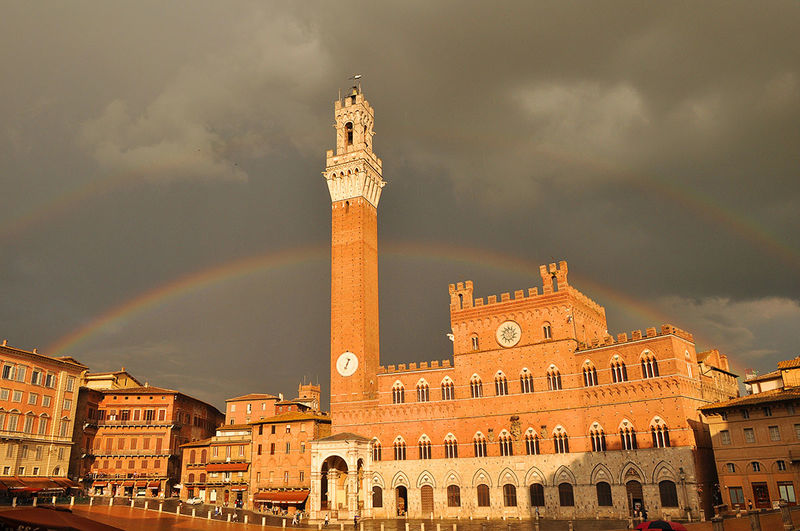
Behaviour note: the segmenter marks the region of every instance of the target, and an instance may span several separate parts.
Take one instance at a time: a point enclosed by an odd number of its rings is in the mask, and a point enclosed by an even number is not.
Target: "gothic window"
[[[666,480],[659,482],[659,490],[662,507],[678,507],[678,499],[676,486],[673,481]]]
[[[542,507],[545,505],[544,496],[544,492],[543,485],[538,483],[532,483],[529,488],[530,500],[531,506],[536,507]]]
[[[509,507],[513,507],[517,506],[516,486],[511,484],[506,484],[503,486],[504,506]]]
[[[551,365],[551,366],[547,373],[548,390],[558,390],[562,389],[562,385],[560,373],[558,369]]]
[[[394,443],[394,460],[406,460],[406,446],[405,442],[401,439],[397,439]]]
[[[477,488],[477,507],[490,507],[490,493],[488,485],[484,484],[480,484]]]
[[[347,147],[353,144],[353,122],[349,122],[345,124],[346,143]]]
[[[478,351],[479,349],[479,340],[476,334],[471,337],[471,343],[473,352],[474,351]]]
[[[452,434],[448,434],[444,441],[445,453],[445,458],[458,458],[458,448],[457,441]]]
[[[447,488],[447,495],[448,507],[461,507],[460,496],[460,487],[456,485],[449,485]]]
[[[642,377],[645,378],[651,378],[658,377],[659,375],[658,363],[654,355],[649,351],[645,351],[642,355],[641,359]]]
[[[404,388],[401,382],[396,382],[393,387],[392,392],[392,400],[393,404],[399,404],[405,402],[404,392]]]
[[[559,506],[574,506],[574,499],[573,486],[568,483],[562,483],[558,485],[559,499]]]
[[[584,386],[589,387],[598,385],[598,381],[596,368],[589,362],[587,361],[584,366],[582,370],[583,374]]]
[[[533,377],[527,369],[523,369],[522,373],[520,375],[520,385],[522,393],[533,393]]]
[[[478,398],[483,396],[482,387],[482,383],[481,379],[477,375],[473,375],[470,382],[470,389],[472,398]]]
[[[508,394],[508,384],[505,375],[501,372],[499,370],[495,377],[495,386],[496,396],[503,396]]]
[[[611,365],[612,379],[613,383],[619,383],[627,381],[627,372],[625,364],[621,360],[615,359]]]
[[[632,426],[626,423],[624,423],[620,428],[621,449],[626,450],[634,450],[638,448],[636,433]]]
[[[429,402],[429,388],[428,384],[424,380],[420,380],[420,381],[417,385],[417,402]]]
[[[555,453],[569,453],[569,447],[567,433],[560,427],[558,427],[553,435]]]
[[[601,427],[594,427],[590,432],[590,436],[592,444],[592,451],[597,452],[606,451],[606,441],[604,431]]]
[[[598,482],[596,487],[598,506],[613,506],[612,495],[611,487],[609,483],[605,482]]]
[[[654,448],[659,448],[670,447],[669,431],[666,425],[662,423],[658,423],[651,426],[652,444]]]
[[[452,381],[448,378],[443,379],[441,386],[442,400],[454,400],[454,385]]]
[[[539,444],[539,439],[537,435],[532,430],[528,430],[525,436],[526,454],[529,455],[537,455],[540,453]]]
[[[509,434],[505,432],[502,432],[499,438],[500,454],[502,456],[513,456],[513,440]]]
[[[429,439],[425,435],[418,441],[419,451],[419,459],[431,459],[431,444]]]
[[[551,326],[549,322],[545,322],[543,325],[543,337],[545,340],[553,338],[552,337],[552,331]]]
[[[373,486],[372,493],[372,506],[378,508],[383,506],[382,501],[382,488],[379,486]]]
[[[479,432],[475,435],[473,443],[474,447],[474,457],[487,457],[487,445],[485,437]]]
[[[381,461],[381,446],[380,442],[376,439],[373,439],[372,444],[372,455],[373,461]]]

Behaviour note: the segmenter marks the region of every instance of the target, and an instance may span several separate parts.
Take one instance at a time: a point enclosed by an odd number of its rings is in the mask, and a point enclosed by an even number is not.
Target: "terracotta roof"
[[[226,402],[248,400],[271,399],[276,399],[277,401],[278,397],[273,395],[260,393],[252,393],[232,398],[226,399]]]
[[[108,394],[183,394],[179,391],[153,386],[141,386],[138,387],[114,389],[104,390]]]
[[[297,411],[291,411],[262,419],[251,421],[250,424],[281,423],[286,422],[306,420],[317,420],[324,421],[329,423],[331,420],[330,416],[316,413]]]
[[[336,441],[345,440],[366,441],[370,441],[370,439],[366,437],[348,432],[344,432],[333,435],[319,439],[319,441]]]
[[[226,424],[228,425],[223,425],[217,428],[217,430],[234,430],[251,429],[251,425],[249,424]]]
[[[753,405],[800,399],[800,387],[794,387],[786,389],[777,389],[733,399],[726,401],[709,404],[700,408],[701,411],[707,412],[729,408]]]
[[[141,386],[142,384],[137,378],[124,369],[119,371],[95,372],[90,372],[86,374],[86,378],[90,378],[94,376],[105,376],[125,374],[132,380]]]
[[[17,354],[24,355],[36,358],[43,358],[47,360],[75,366],[84,369],[88,369],[88,366],[84,365],[73,358],[67,356],[59,357],[49,356],[38,352],[29,351],[14,347],[7,344],[0,345],[0,349],[8,351],[12,354]]]
[[[777,364],[779,369],[784,369],[800,367],[800,356],[790,360],[781,361]]]
[[[745,380],[745,383],[755,382],[780,377],[782,371],[778,370],[773,371],[761,375],[757,375]]]
[[[210,444],[211,438],[206,438],[208,439],[205,439],[194,441],[180,445],[181,448],[196,447],[206,446]]]

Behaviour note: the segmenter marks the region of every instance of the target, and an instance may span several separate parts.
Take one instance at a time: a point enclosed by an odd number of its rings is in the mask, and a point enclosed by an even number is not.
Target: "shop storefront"
[[[305,510],[305,504],[309,494],[309,490],[271,490],[256,492],[253,497],[256,508],[260,509],[266,512],[274,512],[278,514],[292,514],[295,512]]]

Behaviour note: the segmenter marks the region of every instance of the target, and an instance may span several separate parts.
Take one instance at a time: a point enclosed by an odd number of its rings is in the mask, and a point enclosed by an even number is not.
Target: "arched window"
[[[558,390],[562,389],[561,377],[559,370],[555,366],[551,365],[550,369],[548,370],[547,374],[548,390]]]
[[[195,481],[195,477],[194,473],[189,473],[188,478],[188,482],[190,483],[194,483]]]
[[[423,436],[418,442],[419,454],[419,459],[431,459],[431,445],[430,441],[427,436]]]
[[[372,506],[378,508],[383,507],[382,498],[382,487],[375,485],[372,489]]]
[[[500,370],[495,376],[495,391],[497,396],[503,396],[508,395],[508,385],[507,380],[504,374]]]
[[[417,385],[417,402],[429,402],[429,388],[428,384],[424,380],[420,380]]]
[[[542,507],[545,505],[544,496],[544,492],[543,485],[538,483],[534,483],[529,486],[530,502],[531,506],[538,507]]]
[[[615,383],[619,383],[627,381],[627,372],[625,364],[620,360],[618,356],[615,356],[611,364],[612,382]]]
[[[659,448],[670,447],[669,431],[667,427],[663,422],[654,423],[651,427],[652,444],[654,448]]]
[[[490,493],[488,485],[484,484],[477,485],[477,507],[490,507]]]
[[[401,439],[399,438],[395,440],[393,445],[394,449],[394,460],[406,460],[406,443]]]
[[[620,427],[620,431],[621,447],[624,450],[634,450],[638,448],[636,433],[632,425],[627,421],[623,421]]]
[[[583,374],[584,386],[589,387],[598,385],[597,371],[593,364],[587,360],[584,365],[582,370]]]
[[[454,400],[454,385],[452,381],[448,376],[442,381],[441,388],[442,396],[442,400]]]
[[[549,322],[545,322],[542,327],[543,331],[543,337],[545,340],[553,338],[552,337],[552,331],[551,326]]]
[[[482,383],[480,377],[476,375],[473,375],[470,381],[470,385],[471,395],[472,398],[478,398],[483,396],[482,387]]]
[[[675,482],[668,480],[659,482],[659,490],[662,507],[678,507],[678,497]]]
[[[453,435],[454,434],[448,434],[444,440],[445,454],[445,458],[458,458],[458,446],[457,441]]]
[[[526,455],[539,455],[540,451],[539,444],[539,439],[536,433],[530,428],[525,435]]]
[[[474,449],[474,457],[486,457],[487,453],[487,445],[485,437],[479,432],[475,436],[473,441]]]
[[[500,456],[513,456],[513,440],[511,436],[507,432],[503,431],[499,436]]]
[[[401,382],[396,382],[393,387],[392,392],[392,398],[393,404],[399,404],[405,402],[404,391],[404,387]]]
[[[207,450],[203,449],[201,452],[201,461],[202,463],[206,463],[207,461]]]
[[[659,376],[658,364],[656,359],[654,355],[649,350],[645,350],[642,354],[641,358],[642,378],[653,378]]]
[[[460,496],[460,487],[456,485],[449,485],[447,488],[447,497],[448,507],[461,507]]]
[[[604,431],[599,425],[595,424],[590,431],[590,436],[592,444],[592,451],[597,452],[606,451],[606,441]]]
[[[598,506],[613,506],[612,495],[611,487],[609,483],[605,482],[599,482],[596,486],[597,498]]]
[[[520,385],[522,393],[533,393],[533,378],[531,374],[527,369],[523,369],[520,375]]]
[[[474,351],[478,351],[479,349],[479,339],[477,335],[473,335],[471,336],[471,340],[472,350]]]
[[[556,429],[553,434],[554,446],[555,453],[569,453],[569,449],[567,433],[559,425]]]
[[[511,484],[503,484],[503,490],[504,506],[509,507],[513,507],[517,506],[516,486]]]
[[[206,481],[206,474],[204,473],[200,473],[199,478],[199,482],[201,483],[205,483]]]
[[[53,469],[53,476],[59,476],[60,474],[60,468],[61,467],[57,466]]]
[[[562,483],[558,485],[559,498],[559,502],[560,506],[574,506],[574,499],[573,486],[568,483]]]
[[[353,123],[348,121],[345,125],[345,132],[346,136],[345,141],[346,139],[346,145],[349,146],[353,144]]]
[[[189,459],[189,464],[194,464],[195,462],[196,457],[195,450],[191,450],[190,452]]]
[[[382,449],[379,440],[373,438],[372,445],[372,457],[373,461],[381,461],[381,451]]]

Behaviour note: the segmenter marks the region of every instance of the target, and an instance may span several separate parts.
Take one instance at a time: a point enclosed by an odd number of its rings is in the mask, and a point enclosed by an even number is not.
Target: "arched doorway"
[[[422,516],[426,518],[433,515],[434,510],[433,487],[429,485],[423,485],[420,490],[421,494],[421,508]]]
[[[395,492],[395,502],[398,516],[405,516],[407,513],[408,503],[408,499],[407,488],[403,485],[396,487]]]
[[[338,513],[339,509],[347,510],[347,496],[348,492],[347,479],[348,468],[346,463],[340,456],[331,456],[323,462],[321,470],[320,493],[320,511],[330,510]]]
[[[630,515],[634,515],[637,511],[641,512],[644,508],[642,485],[639,481],[631,480],[626,483],[626,490],[628,502],[629,512]]]

